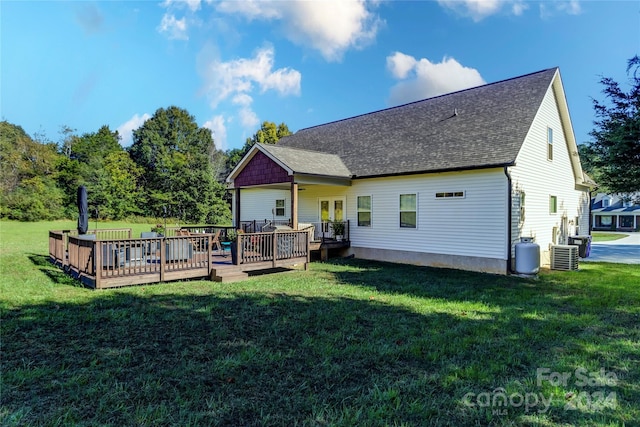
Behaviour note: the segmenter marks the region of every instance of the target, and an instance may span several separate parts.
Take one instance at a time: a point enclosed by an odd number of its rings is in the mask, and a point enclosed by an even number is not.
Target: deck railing
[[[238,227],[246,233],[257,233],[262,232],[265,227],[271,225],[290,225],[292,221],[288,220],[281,220],[266,219],[262,220],[240,221],[240,226]]]
[[[344,230],[343,235],[337,236],[332,225],[334,222],[329,221],[315,222],[299,222],[299,228],[300,230],[313,228],[313,241],[324,241],[340,239],[346,241],[350,241],[350,223],[348,219],[347,221],[339,222],[338,223],[343,225]]]
[[[236,247],[232,249],[237,253],[236,264],[247,264],[265,262],[272,262],[275,268],[279,260],[298,258],[306,258],[308,263],[309,255],[309,244],[310,240],[309,233],[304,231],[286,231],[240,234],[238,236],[237,241],[232,243]]]
[[[159,282],[209,276],[214,267],[214,255],[224,256],[226,252],[213,247],[214,233],[194,233],[187,236],[141,238],[117,238],[96,240],[94,235],[75,235],[70,230],[49,231],[49,256],[51,261],[64,268],[69,274],[94,288],[102,288]],[[264,268],[259,263],[265,263],[267,268],[294,264],[309,261],[309,233],[305,231],[292,231],[289,232],[240,234],[235,244],[239,255],[238,264],[253,264],[252,268]],[[222,259],[230,264],[231,258],[221,258],[217,262],[218,266]]]
[[[66,256],[68,250],[69,240],[70,236],[79,237],[78,229],[68,229],[66,230],[55,230],[49,232],[49,247],[50,261],[56,264],[63,266],[68,265],[68,260]],[[124,239],[130,239],[132,235],[132,228],[123,228],[121,229],[98,229],[88,230],[84,236],[86,240]]]
[[[337,222],[327,221],[318,222],[310,221],[299,221],[298,229],[310,231],[312,234],[311,241],[317,241],[336,240],[338,237],[345,241],[350,241],[350,224],[349,220],[336,223],[344,225],[344,231],[341,236],[337,236],[333,229],[332,224]],[[246,233],[260,233],[266,228],[272,225],[290,225],[290,220],[277,220],[275,221],[266,219],[264,220],[241,221],[239,228],[243,230]]]
[[[165,234],[168,236],[174,236],[179,235],[179,231],[184,230],[188,231],[191,234],[201,234],[205,233],[210,234],[214,234],[218,231],[220,231],[220,241],[227,241],[228,232],[237,228],[233,226],[221,225],[188,225],[190,226],[172,227],[167,229],[172,232]]]
[[[208,276],[213,256],[213,249],[211,245],[213,234],[201,234],[197,236],[187,236],[129,239],[91,240],[70,236],[69,241],[67,269],[71,275],[96,288],[130,285]]]

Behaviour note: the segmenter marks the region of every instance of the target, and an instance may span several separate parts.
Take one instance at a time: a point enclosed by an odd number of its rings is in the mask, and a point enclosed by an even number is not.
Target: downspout
[[[588,192],[588,198],[589,196],[588,205],[588,235],[591,236],[592,234],[593,221],[592,208],[592,201],[593,199],[592,194],[593,190],[590,188]]]
[[[507,274],[513,274],[512,265],[512,207],[512,179],[508,170],[508,166],[504,166],[504,172],[507,179],[508,201],[508,207],[507,211],[508,215],[507,222]]]

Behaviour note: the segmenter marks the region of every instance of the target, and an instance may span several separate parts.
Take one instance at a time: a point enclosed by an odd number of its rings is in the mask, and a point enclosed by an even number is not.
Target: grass
[[[576,272],[543,272],[537,280],[355,260],[312,264],[310,271],[256,277],[241,283],[219,284],[206,281],[182,282],[99,291],[83,289],[47,262],[46,229],[62,227],[49,223],[26,224],[1,222],[0,229],[2,368],[0,422],[4,425],[115,425],[271,425],[275,426],[488,425],[508,426],[635,425],[640,418],[640,268],[618,264],[588,263]],[[538,380],[538,368],[547,374],[568,373],[567,381]],[[596,375],[609,377],[610,382],[596,381]],[[552,402],[547,408],[534,398]],[[581,383],[592,374],[592,385]],[[501,407],[502,396],[512,399]]]
[[[628,234],[618,233],[613,233],[601,232],[593,231],[592,234],[592,241],[594,242],[598,242],[613,241],[621,239],[628,237]]]

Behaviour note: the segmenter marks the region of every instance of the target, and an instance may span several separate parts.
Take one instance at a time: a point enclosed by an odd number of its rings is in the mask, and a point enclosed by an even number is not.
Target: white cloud
[[[216,109],[223,102],[229,103],[237,108],[234,116],[245,131],[253,131],[260,123],[259,117],[252,108],[255,93],[264,93],[271,90],[282,96],[299,95],[301,90],[301,74],[296,70],[288,68],[274,69],[275,61],[275,53],[273,47],[269,45],[259,49],[253,57],[236,59],[228,61],[220,61],[218,51],[210,46],[205,46],[198,56],[198,68],[203,80],[202,93],[207,96],[210,101],[211,108]],[[230,123],[232,118],[227,116],[226,123]]]
[[[393,52],[395,53],[387,58],[387,67],[394,77],[398,79],[402,79],[406,78],[409,72],[413,70],[417,62],[415,58],[409,55],[404,54],[400,52]]]
[[[477,22],[487,17],[498,13],[504,9],[517,16],[521,16],[529,7],[525,0],[437,0],[440,5],[454,11],[462,16],[469,17]],[[541,18],[545,18],[551,15],[555,12],[559,12],[573,15],[581,13],[580,0],[555,0],[553,1],[540,2],[539,6]]]
[[[468,17],[477,22],[489,16],[499,13],[505,5],[510,6],[506,8],[514,15],[521,16],[528,7],[524,0],[437,0],[440,5],[450,9],[463,16]]]
[[[542,19],[547,19],[553,16],[558,13],[573,15],[579,15],[582,11],[580,3],[578,0],[569,0],[567,1],[558,1],[551,3],[540,3],[540,15]]]
[[[151,115],[145,113],[141,116],[136,114],[130,119],[126,122],[120,125],[117,130],[121,138],[120,142],[122,146],[130,146],[132,143],[132,132],[142,126],[146,120],[150,119]]]
[[[201,0],[166,0],[160,4],[165,8],[170,8],[172,7],[181,8],[185,6],[190,10],[194,12],[200,9]]]
[[[262,94],[271,89],[282,95],[300,95],[301,75],[297,70],[286,68],[273,70],[274,62],[274,48],[266,47],[259,50],[253,58],[243,58],[226,62],[214,60],[206,67],[205,76],[205,89],[211,99],[211,105],[214,109],[220,102],[230,97],[240,94],[246,94],[254,90],[256,84]]]
[[[244,93],[242,93],[233,97],[232,102],[233,104],[243,106],[247,106],[251,105],[253,101],[252,97]]]
[[[288,39],[299,45],[309,47],[320,52],[327,61],[339,61],[347,50],[351,48],[361,48],[374,40],[378,30],[384,22],[370,10],[376,3],[362,0],[350,1],[331,0],[327,1],[261,1],[249,0],[247,1],[224,1],[218,4],[217,8],[219,12],[242,15],[248,19],[279,20],[282,24],[282,30]]]
[[[257,115],[251,108],[247,107],[242,107],[239,112],[240,121],[243,127],[248,128],[254,128],[260,123],[259,119]]]
[[[159,26],[158,27],[158,31],[161,33],[166,33],[169,39],[184,40],[188,40],[186,17],[178,20],[174,15],[169,13],[165,13]]]
[[[222,1],[218,3],[216,9],[220,12],[230,14],[236,14],[241,15],[250,20],[259,19],[265,19],[269,20],[282,18],[281,10],[283,6],[277,2],[258,0],[251,0],[237,1],[233,0],[231,1]]]
[[[559,2],[558,5],[558,9],[572,15],[576,15],[581,13],[582,12],[580,2],[577,0],[571,0],[569,1],[563,2]]]
[[[216,115],[209,120],[204,123],[202,127],[209,129],[211,132],[217,149],[222,150],[227,150],[227,132],[226,127],[225,120],[224,116],[220,115]]]
[[[433,63],[425,58],[418,60],[400,52],[396,52],[387,58],[387,67],[394,77],[401,81],[391,88],[389,103],[393,105],[398,105],[485,84],[484,80],[476,69],[463,66],[453,58],[444,57],[441,63]],[[411,69],[405,69],[412,61],[414,65]]]

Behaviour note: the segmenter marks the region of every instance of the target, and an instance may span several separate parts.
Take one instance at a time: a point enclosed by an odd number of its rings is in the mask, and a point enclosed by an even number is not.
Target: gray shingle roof
[[[546,92],[555,77],[557,67],[523,76],[354,117],[301,130],[280,140],[276,146],[311,150],[339,156],[348,170],[356,177],[379,176],[450,170],[470,169],[513,164]]]
[[[352,174],[342,161],[340,157],[334,154],[323,153],[316,151],[282,146],[270,144],[262,144],[261,147],[266,151],[274,156],[290,169],[296,173],[349,178]]]

